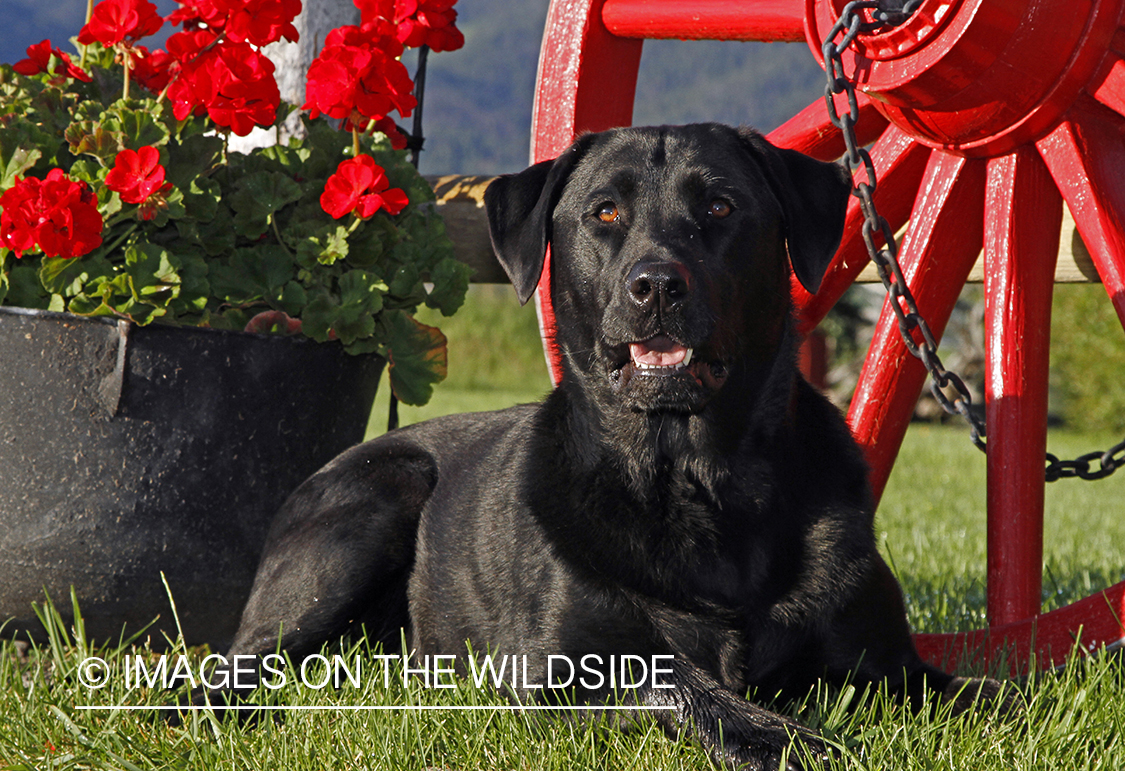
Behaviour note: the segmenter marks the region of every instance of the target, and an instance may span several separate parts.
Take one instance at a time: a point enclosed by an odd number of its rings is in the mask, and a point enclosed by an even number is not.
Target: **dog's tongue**
[[[663,367],[674,366],[683,362],[688,352],[687,348],[664,335],[658,335],[645,341],[630,344],[630,354],[634,362],[641,365]]]

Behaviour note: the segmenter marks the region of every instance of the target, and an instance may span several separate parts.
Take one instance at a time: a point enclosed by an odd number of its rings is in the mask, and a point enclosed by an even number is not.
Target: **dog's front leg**
[[[221,687],[193,692],[192,703],[228,703],[233,695],[252,691],[262,677],[270,677],[267,656],[279,651],[290,655],[297,667],[303,657],[318,651],[323,644],[361,626],[371,641],[398,644],[403,626],[409,626],[406,585],[414,560],[419,515],[437,480],[433,460],[427,453],[403,442],[383,439],[351,449],[306,481],[286,502],[273,522],[237,633],[222,665],[209,678]]]
[[[709,675],[691,664],[677,660],[671,666],[671,675],[658,683],[647,683],[631,694],[638,705],[667,708],[651,711],[671,736],[695,735],[717,763],[728,767],[766,771],[778,769],[783,758],[787,759],[786,771],[800,771],[807,768],[802,759],[823,757],[827,750],[821,739],[808,729],[789,719],[753,704],[722,685]]]

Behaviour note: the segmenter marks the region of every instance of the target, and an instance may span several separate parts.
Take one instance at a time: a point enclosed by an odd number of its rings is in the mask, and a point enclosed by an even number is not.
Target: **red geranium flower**
[[[269,59],[248,44],[227,41],[211,46],[218,38],[209,29],[175,34],[168,41],[169,52],[181,63],[181,72],[169,88],[167,95],[173,105],[173,113],[178,120],[184,120],[190,113],[205,111],[214,122],[240,136],[248,135],[255,125],[268,126],[273,124],[280,101],[280,93],[273,75],[275,66]]]
[[[109,171],[105,179],[106,186],[119,193],[122,201],[131,204],[141,204],[164,186],[165,170],[161,164],[159,151],[154,146],[145,146],[136,151],[124,148],[116,155],[114,168]]]
[[[86,46],[97,41],[109,49],[123,42],[130,46],[139,39],[153,34],[161,28],[164,20],[157,12],[157,7],[147,0],[102,0],[94,9],[89,22],[80,31],[77,41]]]
[[[77,66],[73,64],[68,54],[52,47],[49,40],[44,40],[37,44],[30,45],[26,50],[28,57],[15,63],[12,68],[18,73],[29,76],[41,73],[50,73],[64,76],[91,83],[91,77]],[[53,71],[49,68],[52,54],[59,60]]]
[[[94,194],[85,183],[69,179],[61,169],[52,169],[44,181],[28,177],[19,181],[0,197],[0,243],[16,252],[17,258],[37,245],[46,256],[70,258],[85,255],[102,244],[103,219],[97,209]]]
[[[216,0],[177,0],[180,7],[168,15],[167,19],[170,24],[177,25],[183,25],[185,31],[193,30],[203,26],[213,30],[221,30],[228,15],[225,8],[221,8]]]
[[[150,51],[144,46],[136,46],[133,51],[133,65],[132,78],[154,94],[160,94],[169,83],[172,73],[170,69],[175,60],[168,52],[162,50]]]
[[[412,94],[413,84],[405,67],[398,59],[404,49],[393,35],[394,29],[390,22],[380,19],[361,27],[347,26],[336,29],[327,35],[324,49],[309,69],[306,86],[306,103],[302,108],[310,110],[310,117],[314,119],[323,113],[333,118],[351,121],[360,119],[377,120],[396,110],[406,118],[417,104]]]
[[[182,7],[168,16],[169,21],[174,24],[183,24],[186,31],[204,26],[214,32],[224,31],[227,39],[239,42],[248,42],[257,46],[264,46],[284,38],[295,43],[299,38],[299,33],[292,23],[301,10],[301,0],[179,0]]]
[[[389,189],[389,183],[384,170],[370,156],[361,155],[340,163],[335,173],[328,179],[320,199],[323,210],[338,220],[354,210],[361,219],[369,218],[382,208],[392,215],[397,215],[409,202],[405,192],[398,188]]]
[[[464,44],[464,37],[455,24],[458,13],[452,8],[456,0],[396,0],[396,22],[399,26],[398,37],[407,47],[429,46],[434,52],[451,51],[461,48]]]
[[[228,38],[237,41],[245,41],[258,46],[264,46],[284,38],[291,42],[298,42],[299,34],[292,22],[301,11],[302,5],[301,0],[235,0],[227,4],[238,7],[232,10],[229,22],[226,27]]]
[[[455,24],[458,13],[452,8],[457,0],[354,0],[356,6],[360,9],[362,21],[366,23],[378,18],[388,19],[396,26],[396,36],[405,46],[413,48],[426,45],[436,52],[457,50],[464,45],[464,37]]]

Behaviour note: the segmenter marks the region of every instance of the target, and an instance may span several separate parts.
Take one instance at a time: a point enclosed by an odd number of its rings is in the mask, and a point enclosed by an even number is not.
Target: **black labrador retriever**
[[[567,684],[569,697],[596,704],[614,691],[628,705],[668,708],[653,712],[671,733],[692,732],[720,761],[773,769],[795,735],[816,753],[824,750],[810,731],[743,698],[747,692],[803,696],[818,678],[864,684],[880,681],[920,702],[924,690],[967,704],[981,692],[996,695],[998,683],[954,678],[921,662],[912,643],[898,585],[876,549],[865,464],[838,411],[797,373],[789,269],[814,292],[840,239],[851,180],[843,168],[775,147],[751,130],[706,124],[681,127],[632,128],[582,136],[558,158],[494,181],[485,198],[494,246],[523,303],[535,289],[551,246],[551,294],[564,375],[543,404],[437,419],[399,430],[345,452],[297,489],[274,521],[231,655],[287,651],[295,658],[317,651],[324,641],[360,627],[373,639],[396,645],[403,627],[415,656],[457,655],[463,672],[467,649],[521,657],[524,674],[513,684],[518,698],[546,698],[545,685]]]

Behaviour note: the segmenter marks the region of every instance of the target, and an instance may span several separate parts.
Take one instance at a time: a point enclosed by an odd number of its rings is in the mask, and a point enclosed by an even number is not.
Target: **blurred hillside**
[[[491,174],[518,170],[527,164],[533,89],[548,0],[459,0],[459,25],[467,39],[463,50],[431,56],[425,101],[426,150],[422,155],[423,173]],[[824,77],[806,45],[675,41],[650,41],[645,44],[639,79],[634,122],[640,124],[713,120],[753,126],[768,131],[823,94]],[[66,51],[84,20],[85,0],[0,0],[0,17],[5,23],[0,35],[0,61],[11,63],[24,57],[27,46],[47,37]],[[176,4],[171,0],[156,0],[161,13],[167,14]]]

